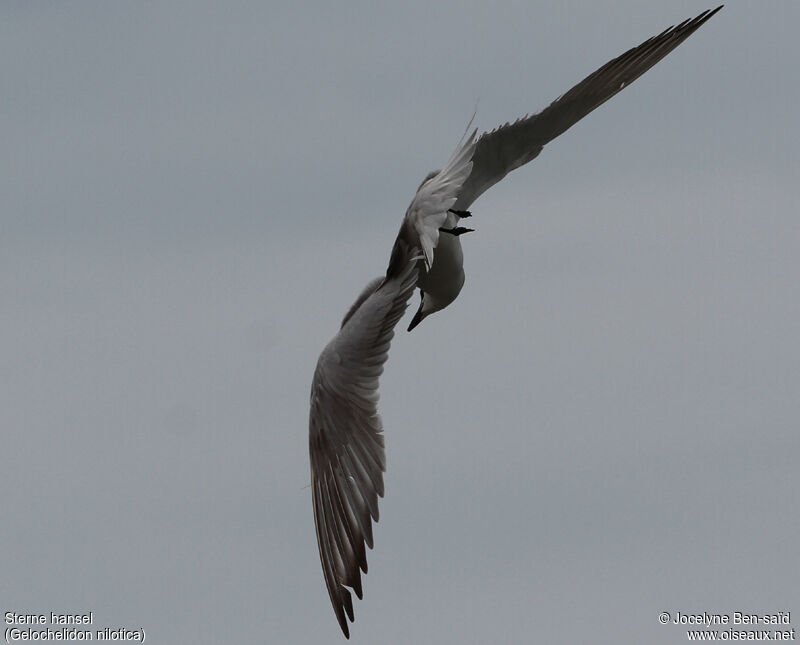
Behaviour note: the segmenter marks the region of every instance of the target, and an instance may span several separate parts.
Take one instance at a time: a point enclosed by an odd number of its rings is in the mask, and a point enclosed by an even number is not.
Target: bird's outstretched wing
[[[504,125],[484,134],[478,139],[474,155],[472,172],[462,187],[454,208],[465,210],[484,192],[502,179],[510,172],[534,159],[544,146],[627,86],[665,57],[722,8],[721,6],[713,10],[708,10],[647,40],[604,65],[557,99],[541,112]]]
[[[472,158],[475,151],[475,141],[476,129],[464,136],[446,165],[439,171],[431,174],[420,186],[406,213],[400,232],[399,237],[406,237],[409,244],[418,244],[423,252],[425,261],[428,268],[432,265],[434,250],[438,243],[440,228],[444,225],[449,209],[453,206],[459,193],[472,170]]]
[[[475,139],[474,131],[461,142],[444,168],[423,182],[407,210],[394,245],[385,277],[371,282],[347,313],[340,330],[320,355],[313,379],[310,404],[309,437],[313,502],[316,531],[323,573],[334,611],[345,636],[349,637],[348,619],[354,621],[352,598],[347,586],[362,598],[361,572],[367,573],[366,546],[373,547],[372,522],[379,518],[378,499],[384,495],[383,477],[385,458],[381,419],[377,411],[379,379],[386,361],[395,326],[403,314],[417,283],[419,261],[424,260],[430,265],[442,226],[461,186],[470,171]]]
[[[372,521],[378,521],[378,497],[384,494],[383,479],[385,460],[381,420],[377,410],[379,377],[386,362],[394,328],[404,312],[416,284],[419,253],[398,240],[387,275],[346,320],[339,332],[324,349],[318,360],[311,391],[309,437],[314,516],[319,550],[325,580],[333,607],[344,634],[350,636],[345,614],[353,621],[353,607],[348,585],[362,598],[361,571],[367,572],[365,545],[373,547]]]

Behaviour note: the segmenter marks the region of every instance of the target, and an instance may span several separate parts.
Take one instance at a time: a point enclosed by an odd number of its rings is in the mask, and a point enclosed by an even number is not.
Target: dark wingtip
[[[340,611],[336,612],[338,621],[341,629],[346,639],[350,639],[350,635],[348,623],[344,611]]]

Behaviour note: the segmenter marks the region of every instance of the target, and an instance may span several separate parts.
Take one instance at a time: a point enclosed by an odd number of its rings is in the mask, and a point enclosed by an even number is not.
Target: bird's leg
[[[457,236],[459,236],[465,233],[474,231],[474,229],[459,226],[455,227],[449,229],[441,227],[439,229],[440,232],[447,233]]]
[[[471,217],[472,213],[471,212],[467,210],[463,210],[453,209],[452,208],[447,210],[450,212],[454,214],[458,217],[460,218],[464,218]]]
[[[440,227],[438,231],[458,236],[465,233],[474,231],[474,229],[458,226],[451,228]],[[447,211],[456,215],[456,217],[460,219],[473,216],[469,210],[460,210],[451,208]]]

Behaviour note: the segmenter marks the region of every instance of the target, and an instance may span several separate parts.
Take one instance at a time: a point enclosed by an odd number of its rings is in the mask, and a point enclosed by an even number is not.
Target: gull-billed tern
[[[533,160],[548,143],[635,80],[678,46],[721,8],[716,8],[670,28],[605,64],[540,112],[506,124],[475,138],[476,131],[466,134],[443,169],[430,173],[419,187],[405,215],[392,250],[386,274],[369,282],[345,315],[339,331],[322,351],[314,374],[310,399],[309,439],[314,518],[324,578],[335,613],[344,634],[349,638],[348,620],[354,622],[352,598],[347,586],[362,598],[361,572],[367,573],[366,546],[373,547],[372,522],[378,520],[378,498],[384,495],[385,454],[381,420],[377,410],[379,380],[396,326],[415,288],[420,287],[422,301],[409,330],[430,314],[444,308],[456,298],[464,284],[463,259],[459,236],[471,230],[460,225],[460,220],[470,215],[467,209],[485,191],[515,169]]]

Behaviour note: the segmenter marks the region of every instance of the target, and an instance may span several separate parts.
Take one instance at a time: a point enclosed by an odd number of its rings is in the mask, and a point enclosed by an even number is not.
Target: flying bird
[[[362,599],[361,573],[367,573],[366,547],[373,548],[372,522],[379,521],[378,500],[384,493],[385,453],[381,419],[377,411],[379,377],[383,371],[395,326],[401,318],[416,287],[420,289],[421,303],[409,326],[409,331],[431,314],[448,306],[458,295],[464,283],[463,256],[459,237],[472,230],[460,224],[471,215],[468,209],[478,197],[510,172],[534,159],[547,144],[654,66],[723,7],[718,7],[669,28],[600,67],[542,111],[501,126],[476,138],[476,131],[465,133],[445,167],[426,175],[405,214],[384,275],[369,282],[342,319],[340,330],[322,351],[314,373],[310,399],[309,441],[314,519],[323,574],[333,608],[344,635],[349,638],[349,622],[355,621],[350,588]]]

